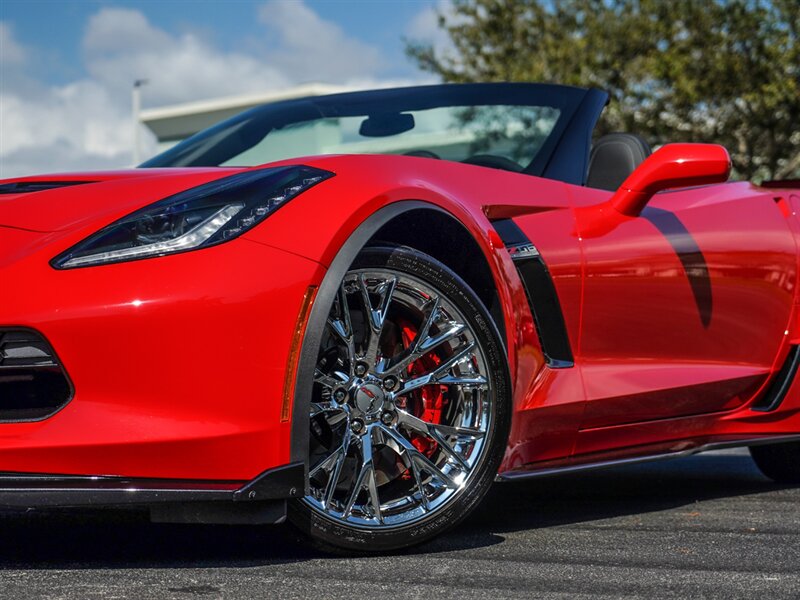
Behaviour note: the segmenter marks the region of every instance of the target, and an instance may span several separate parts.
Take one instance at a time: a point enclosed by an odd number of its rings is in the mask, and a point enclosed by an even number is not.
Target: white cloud
[[[281,69],[257,57],[233,52],[222,52],[195,34],[189,33],[173,36],[149,23],[143,14],[135,10],[106,7],[90,19],[84,39],[84,50],[88,72],[114,94],[129,94],[132,81],[142,78],[148,79],[146,98],[150,104],[158,105],[282,87],[291,84],[291,79]]]
[[[7,22],[0,21],[0,65],[18,65],[25,62],[26,54],[23,48],[16,40],[11,26]]]
[[[132,129],[130,110],[130,91],[133,80],[145,78],[150,81],[143,91],[146,107],[279,88],[311,80],[357,86],[374,84],[384,62],[379,49],[347,36],[337,25],[321,18],[302,1],[284,2],[272,0],[254,9],[265,33],[263,46],[245,51],[225,51],[195,32],[175,34],[156,27],[138,9],[102,8],[89,19],[83,39],[83,54],[87,77],[61,85],[45,85],[31,78],[23,65],[30,49],[18,44],[9,25],[0,23],[3,77],[0,81],[0,177],[69,170],[123,167],[131,163]]]
[[[377,48],[348,37],[336,24],[322,19],[302,2],[288,2],[277,0],[269,0],[259,10],[259,20],[267,29],[273,49],[267,55],[270,63],[277,65],[300,81],[323,78],[329,81],[341,82],[357,78],[368,78],[374,76],[382,65],[383,60]]]
[[[118,100],[102,82],[89,78],[77,80],[63,85],[46,86],[28,75],[26,57],[35,55],[31,48],[25,47],[14,40],[14,54],[6,55],[9,27],[0,28],[3,39],[4,57],[0,66],[2,73],[0,80],[0,178],[44,172],[72,170],[113,168],[130,164],[133,133],[130,113],[125,103]]]
[[[98,82],[83,80],[63,86],[42,89],[40,93],[27,97],[3,90],[0,94],[0,176],[4,177],[41,171],[66,170],[86,168],[107,168],[129,164],[132,139],[131,118],[112,101],[107,91]]]
[[[439,26],[439,13],[448,17],[448,22],[452,21],[453,16],[452,3],[448,0],[439,0],[435,4],[427,5],[416,14],[409,23],[405,32],[407,38],[412,42],[419,43],[431,44],[438,54],[449,52],[454,48],[446,31]]]

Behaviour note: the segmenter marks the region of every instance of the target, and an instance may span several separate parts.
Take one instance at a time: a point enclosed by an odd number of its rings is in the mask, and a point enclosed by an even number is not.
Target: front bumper
[[[231,494],[263,472],[290,463],[290,422],[281,419],[281,403],[290,344],[305,291],[320,281],[325,270],[314,261],[242,238],[213,248],[165,257],[107,266],[58,271],[47,264],[57,250],[52,235],[0,227],[0,278],[4,283],[0,305],[0,328],[27,328],[41,333],[55,350],[75,389],[71,400],[54,415],[37,422],[0,423],[0,472],[98,476],[128,479],[229,482]]]

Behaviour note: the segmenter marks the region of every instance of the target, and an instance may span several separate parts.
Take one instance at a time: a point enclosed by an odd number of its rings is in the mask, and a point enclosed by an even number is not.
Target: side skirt
[[[639,456],[610,461],[606,461],[527,471],[516,471],[498,474],[495,480],[499,482],[506,482],[538,477],[544,477],[570,473],[589,471],[628,465],[671,459],[682,458],[709,451],[800,441],[800,434],[795,435],[769,436],[713,442],[681,451]]]

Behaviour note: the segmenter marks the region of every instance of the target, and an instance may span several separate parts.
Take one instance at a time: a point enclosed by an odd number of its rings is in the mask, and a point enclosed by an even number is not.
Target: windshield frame
[[[578,177],[573,173],[576,169],[552,164],[555,157],[562,155],[587,162],[592,129],[607,99],[605,94],[596,90],[561,85],[526,83],[480,83],[476,84],[447,84],[361,91],[293,99],[255,107],[196,134],[140,165],[145,168],[218,166],[227,160],[224,144],[210,145],[202,155],[193,157],[188,163],[182,158],[199,150],[211,139],[227,130],[235,132],[237,126],[250,121],[250,126],[259,124],[260,139],[269,136],[270,132],[290,124],[328,118],[363,116],[378,107],[385,112],[419,111],[446,106],[516,106],[553,107],[559,109],[559,116],[549,135],[532,160],[521,172],[532,175],[559,179],[572,183],[583,184],[585,177],[585,163]],[[565,143],[569,146],[566,150],[562,147]]]

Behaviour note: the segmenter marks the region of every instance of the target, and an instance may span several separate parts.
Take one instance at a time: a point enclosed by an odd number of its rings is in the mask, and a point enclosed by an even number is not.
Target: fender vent
[[[61,409],[72,398],[72,387],[54,352],[46,340],[39,334],[33,331],[24,329],[0,329],[0,422],[36,421],[46,418]]]
[[[796,345],[791,347],[788,355],[783,365],[770,384],[762,397],[751,406],[752,410],[762,412],[771,412],[776,410],[780,407],[794,380],[800,365],[800,346]]]
[[[550,274],[544,261],[536,248],[512,219],[502,219],[491,222],[504,243],[520,276],[534,320],[539,339],[547,365],[552,368],[569,368],[575,365],[563,315],[558,297]]]

